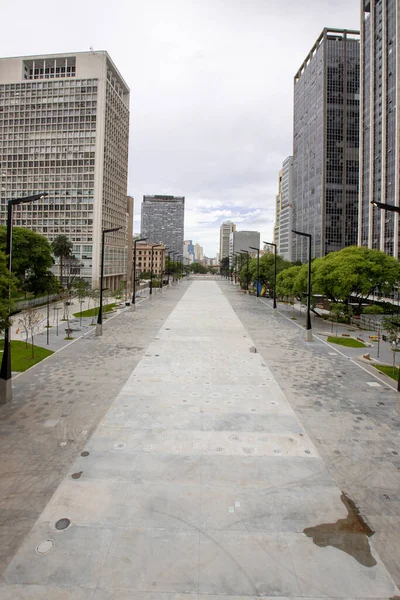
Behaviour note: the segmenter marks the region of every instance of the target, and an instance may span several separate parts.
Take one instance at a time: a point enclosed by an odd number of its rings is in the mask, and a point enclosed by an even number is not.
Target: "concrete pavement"
[[[0,598],[127,600],[132,598],[187,600],[195,595],[212,597],[349,598],[390,598],[400,594],[379,554],[369,522],[359,512],[351,494],[345,495],[325,465],[318,445],[308,434],[293,406],[275,378],[271,365],[283,365],[278,350],[267,345],[267,361],[258,347],[273,331],[276,346],[287,352],[287,343],[292,330],[286,329],[251,298],[238,297],[228,286],[211,281],[196,281],[189,287],[155,336],[98,426],[6,569],[0,589]],[[295,385],[299,376],[297,371],[291,373],[286,362],[286,379]],[[304,348],[295,341],[290,356]],[[263,318],[263,324],[256,330],[256,319]]]

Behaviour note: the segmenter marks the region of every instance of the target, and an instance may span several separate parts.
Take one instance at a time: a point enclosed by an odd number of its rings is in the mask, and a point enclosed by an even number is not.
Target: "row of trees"
[[[352,246],[313,260],[311,267],[311,275],[312,293],[316,295],[322,295],[334,303],[347,307],[350,301],[359,303],[359,308],[377,289],[383,295],[392,293],[393,288],[400,280],[400,264],[398,260],[380,251],[363,247]],[[307,291],[307,281],[308,265],[293,264],[277,256],[277,274],[276,288],[277,296],[284,300],[301,299]],[[267,253],[260,258],[260,270],[259,279],[272,296],[274,277],[274,255]],[[248,276],[250,281],[254,282],[257,277],[257,260],[252,258],[249,262]],[[246,258],[244,258],[239,274],[239,282],[245,288],[247,273]]]

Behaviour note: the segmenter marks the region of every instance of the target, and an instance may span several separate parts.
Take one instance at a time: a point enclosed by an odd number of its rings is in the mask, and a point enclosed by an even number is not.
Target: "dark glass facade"
[[[170,252],[183,253],[184,235],[184,215],[185,197],[164,196],[157,195],[155,196],[144,196],[142,205],[141,220],[141,234],[151,243],[162,243],[167,246]]]
[[[399,58],[398,54],[396,25],[399,8],[397,0],[376,0],[372,2],[362,0],[363,20],[361,34],[361,57],[362,71],[361,94],[362,107],[361,114],[361,164],[359,237],[358,241],[362,245],[379,249],[391,255],[399,257],[399,245],[398,216],[391,212],[385,213],[371,205],[371,200],[399,205],[399,146],[397,132],[399,113],[397,94],[398,83],[396,75]]]
[[[359,32],[325,29],[295,77],[294,96],[293,215],[293,228],[312,235],[312,257],[319,257],[357,243],[358,219],[359,134],[360,66]],[[294,235],[292,241],[292,259],[304,262],[308,259],[306,240]]]

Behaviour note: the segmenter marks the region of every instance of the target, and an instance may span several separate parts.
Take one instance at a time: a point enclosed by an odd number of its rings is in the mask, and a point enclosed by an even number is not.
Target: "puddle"
[[[314,543],[320,547],[332,546],[346,553],[354,558],[361,564],[367,567],[374,567],[377,563],[372,555],[368,538],[372,536],[374,532],[364,520],[360,514],[358,509],[354,502],[342,492],[341,499],[348,512],[346,519],[340,519],[335,523],[325,523],[317,526],[304,529],[304,533],[307,537],[312,538]]]

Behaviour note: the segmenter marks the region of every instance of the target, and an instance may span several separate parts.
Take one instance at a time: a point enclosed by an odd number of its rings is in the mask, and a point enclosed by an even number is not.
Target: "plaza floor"
[[[74,353],[66,348],[65,365],[70,375],[57,386],[61,397],[69,384],[71,400],[81,393],[86,412],[75,418],[76,432],[66,431],[61,414],[56,419],[50,408],[37,407],[37,447],[40,431],[53,433],[45,439],[47,453],[53,446],[70,453],[64,457],[64,471],[53,477],[52,497],[39,496],[44,508],[13,552],[0,582],[0,599],[70,600],[188,600],[193,597],[337,598],[393,598],[400,594],[395,582],[397,572],[388,558],[388,549],[374,531],[385,532],[391,518],[394,529],[398,526],[400,498],[397,456],[400,424],[396,394],[340,355],[332,356],[322,343],[305,344],[297,327],[282,318],[274,318],[268,306],[237,293],[227,283],[201,280],[182,284],[140,307],[137,313],[117,316],[100,341],[90,338],[77,342]],[[27,372],[16,381],[16,410],[4,406],[1,426],[8,435],[8,445],[1,450],[9,458],[7,476],[16,499],[24,489],[23,469],[19,463],[18,482],[12,479],[13,461],[18,463],[24,432],[19,430],[21,414],[33,417],[23,403],[31,385],[40,393]],[[60,375],[61,353],[37,368],[37,374],[51,379],[42,384],[48,407],[57,399],[56,377]],[[387,492],[386,513],[382,514],[385,498],[369,498],[368,470],[373,491]],[[88,360],[92,349],[93,371],[82,363],[82,356]],[[152,322],[143,325],[142,336],[138,338],[140,316]],[[392,539],[391,557],[400,555]],[[328,367],[335,382],[325,381]],[[74,377],[74,362],[79,374],[79,386]],[[26,464],[27,472],[33,474],[34,464]],[[358,472],[364,459],[363,482]],[[132,348],[140,343],[140,353]]]

